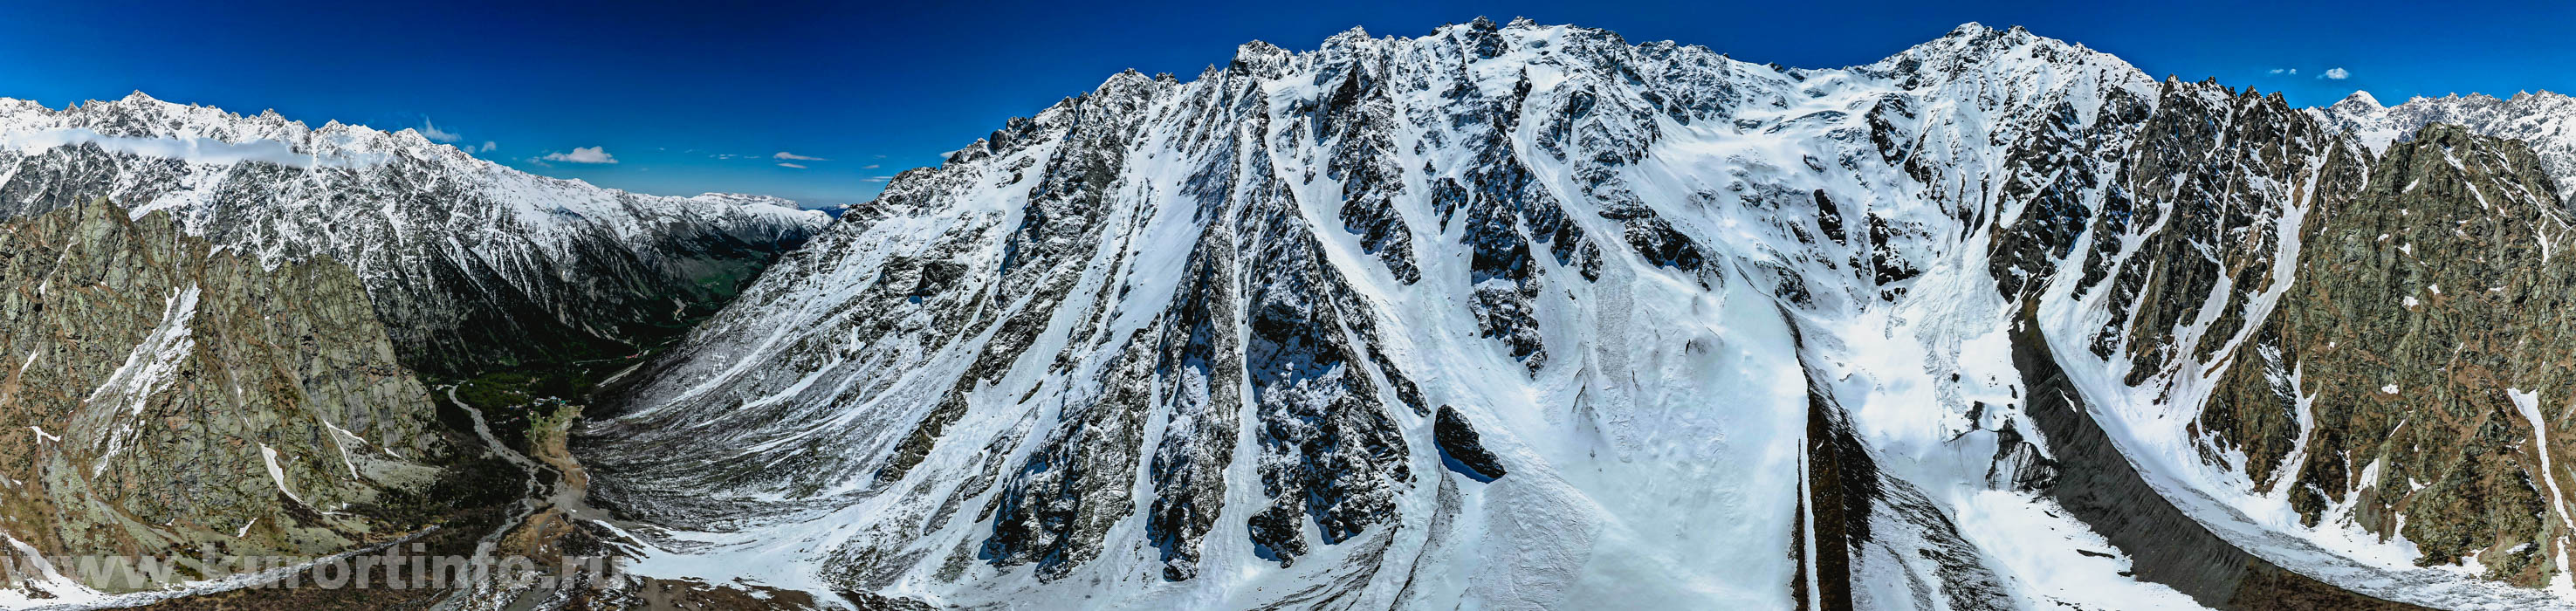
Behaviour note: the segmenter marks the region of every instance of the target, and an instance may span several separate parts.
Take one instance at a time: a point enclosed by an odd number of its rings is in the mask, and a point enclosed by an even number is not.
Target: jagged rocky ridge
[[[2505,100],[2482,94],[2411,98],[2396,106],[2386,107],[2367,92],[2357,92],[2335,104],[2316,110],[2328,123],[2352,135],[2374,150],[2384,150],[2391,143],[2411,136],[2426,124],[2441,123],[2462,126],[2474,134],[2521,140],[2533,149],[2543,168],[2556,178],[2555,189],[2561,198],[2576,197],[2576,97],[2547,91],[2518,93]]]
[[[161,102],[138,92],[124,99],[53,109],[26,100],[0,99],[0,218],[21,217],[104,198],[130,206],[136,215],[166,209],[189,233],[255,256],[267,266],[328,255],[358,272],[406,363],[430,374],[459,375],[515,364],[632,353],[638,342],[668,336],[720,306],[780,253],[793,248],[829,221],[821,212],[798,210],[778,199],[721,194],[682,198],[635,194],[519,172],[430,141],[412,129],[390,132],[334,122],[315,129],[270,112],[245,117],[214,108]]]
[[[2524,143],[2435,126],[2384,148],[2324,115],[2212,82],[2157,81],[2110,55],[2024,32],[1971,25],[1871,65],[1821,71],[1756,65],[1669,41],[1632,45],[1605,30],[1477,20],[1413,39],[1344,33],[1303,54],[1255,42],[1191,81],[1125,73],[898,179],[773,270],[668,356],[617,381],[622,416],[589,425],[580,445],[602,502],[662,527],[638,571],[958,604],[1294,607],[2102,608],[2289,604],[2532,608],[2567,605],[2566,520],[2551,443],[2565,410],[2554,259],[2566,226],[2545,167]]]
[[[223,556],[316,556],[338,553],[416,532],[445,512],[432,490],[463,451],[435,419],[426,387],[402,366],[355,273],[327,259],[264,266],[256,257],[188,235],[164,211],[129,220],[127,210],[100,201],[0,223],[0,351],[15,363],[0,380],[0,442],[17,449],[0,462],[0,538],[6,538],[13,579],[0,601],[19,606],[73,602],[99,593],[160,588],[69,561],[73,556],[116,554],[186,562]],[[191,579],[223,576],[191,563],[174,574]]]

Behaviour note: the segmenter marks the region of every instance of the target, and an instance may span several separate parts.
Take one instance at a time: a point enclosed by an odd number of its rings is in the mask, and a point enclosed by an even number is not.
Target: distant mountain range
[[[711,312],[780,252],[793,248],[829,221],[825,215],[777,198],[724,194],[680,198],[636,194],[520,172],[430,141],[411,129],[391,132],[333,122],[316,129],[269,112],[251,116],[156,100],[140,94],[54,110],[24,100],[0,100],[0,216],[23,216],[104,198],[134,212],[168,211],[190,233],[257,256],[268,265],[326,255],[356,270],[409,363],[442,374],[468,373],[499,364],[631,353],[633,343],[676,333],[692,318]]]
[[[2392,141],[2403,140],[2431,122],[2459,125],[2479,134],[2521,140],[2540,156],[2547,171],[2557,178],[2557,189],[2563,198],[2576,193],[2576,97],[2545,91],[2537,93],[2522,92],[2504,100],[2481,94],[2436,98],[2416,97],[2394,107],[2386,107],[2367,92],[2359,92],[2319,111],[2329,123],[2378,151]]]

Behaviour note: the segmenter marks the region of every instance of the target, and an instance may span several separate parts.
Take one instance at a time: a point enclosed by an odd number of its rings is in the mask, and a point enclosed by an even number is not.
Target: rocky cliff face
[[[130,206],[135,214],[165,210],[189,233],[256,257],[264,266],[329,256],[357,272],[406,362],[431,374],[454,375],[518,363],[632,353],[637,342],[673,335],[722,304],[780,253],[794,247],[829,220],[820,212],[797,210],[775,199],[716,194],[687,198],[640,195],[522,173],[431,142],[412,130],[389,132],[335,123],[315,129],[268,112],[251,117],[155,100],[140,94],[56,110],[21,100],[0,101],[0,218],[26,216],[104,198]]]
[[[2310,217],[2299,263],[2304,281],[2291,290],[2223,379],[2224,390],[2202,419],[2246,467],[2254,482],[2288,494],[2303,523],[2341,522],[2416,544],[2423,564],[2468,562],[2488,577],[2537,587],[2564,570],[2558,558],[2569,532],[2557,467],[2568,455],[2550,442],[2567,407],[2567,266],[2551,252],[2564,244],[2568,221],[2538,158],[2524,146],[2433,123],[2387,149],[2372,170],[2368,187]]]
[[[623,378],[577,444],[603,503],[647,521],[668,575],[921,599],[940,604],[1286,607],[2120,608],[2142,606],[2564,606],[2533,586],[2565,578],[2552,409],[2555,255],[2563,225],[2543,158],[2524,144],[2438,127],[2381,151],[2330,117],[2220,83],[2158,82],[2108,54],[2022,32],[1971,25],[1871,65],[1821,71],[1748,64],[1693,46],[1629,43],[1604,30],[1477,21],[1409,39],[1346,33],[1302,54],[1255,42],[1192,80],[1124,73],[897,180],[776,268],[667,357]]]
[[[126,209],[92,201],[0,224],[0,342],[12,365],[0,380],[0,443],[15,449],[0,458],[0,528],[22,570],[47,557],[98,554],[198,558],[201,552],[255,556],[312,556],[338,553],[419,530],[437,510],[425,493],[461,451],[436,420],[427,389],[402,366],[357,274],[326,257],[265,267],[257,257],[189,235],[164,212],[129,220]],[[112,591],[158,584],[122,583],[60,563],[70,582],[31,583],[22,594],[62,601],[95,586]],[[184,578],[208,577],[196,566],[177,573]]]

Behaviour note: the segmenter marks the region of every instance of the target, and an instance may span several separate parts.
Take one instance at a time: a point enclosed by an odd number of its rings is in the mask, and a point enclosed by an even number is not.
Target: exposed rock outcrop
[[[2576,349],[2576,320],[2568,300],[2576,291],[2576,261],[2555,259],[2555,250],[2567,247],[2568,220],[2537,157],[2519,143],[2471,134],[2462,127],[2434,124],[2389,147],[2370,172],[2369,186],[2347,200],[2312,211],[2299,261],[2299,278],[2247,350],[2240,350],[2203,418],[2227,447],[2239,447],[2256,484],[2286,490],[2305,522],[2346,519],[2384,538],[2403,536],[2423,551],[2422,564],[2451,564],[2474,559],[2491,578],[2536,586],[2565,568],[2555,563],[2569,536],[2565,464],[2576,457],[2562,445],[2561,418],[2576,400],[2576,378],[2565,361]]]
[[[0,224],[0,350],[13,364],[0,379],[0,445],[19,449],[0,455],[0,532],[45,556],[105,554],[198,558],[198,554],[308,557],[342,552],[414,532],[445,510],[427,493],[462,450],[438,421],[425,386],[402,367],[356,273],[325,257],[264,268],[256,257],[185,234],[164,212],[129,219],[125,208],[93,202]],[[113,591],[160,585],[110,582],[85,584]],[[184,578],[203,578],[199,566],[179,573]],[[77,581],[112,576],[68,575]]]
[[[1503,466],[1498,458],[1485,448],[1473,426],[1458,410],[1444,405],[1438,410],[1433,435],[1445,461],[1453,469],[1483,481],[1490,481],[1508,474],[1508,469]]]

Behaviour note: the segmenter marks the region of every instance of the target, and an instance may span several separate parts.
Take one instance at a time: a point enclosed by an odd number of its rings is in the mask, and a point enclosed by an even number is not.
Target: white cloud
[[[873,176],[863,179],[863,182],[876,183],[881,183],[888,182],[893,176]]]
[[[877,169],[881,166],[878,164],[870,164],[862,167],[862,169]]]
[[[461,140],[462,136],[455,133],[441,130],[435,126],[434,122],[424,119],[424,126],[420,131],[427,138],[435,142],[447,143]]]
[[[776,163],[776,166],[799,169],[806,169],[808,166],[792,163],[782,163]]]
[[[784,151],[780,151],[773,155],[773,159],[785,160],[808,161],[828,161],[828,159],[817,157],[800,155]]]
[[[578,147],[569,153],[550,153],[540,158],[546,161],[592,164],[616,164],[620,162],[610,154],[605,152],[603,147]]]
[[[2340,80],[2347,79],[2350,74],[2346,69],[2339,67],[2329,69],[2318,78],[2333,80]]]
[[[2276,68],[2268,71],[2269,74],[2276,75],[2295,75],[2299,73],[2298,69],[2294,68]]]

